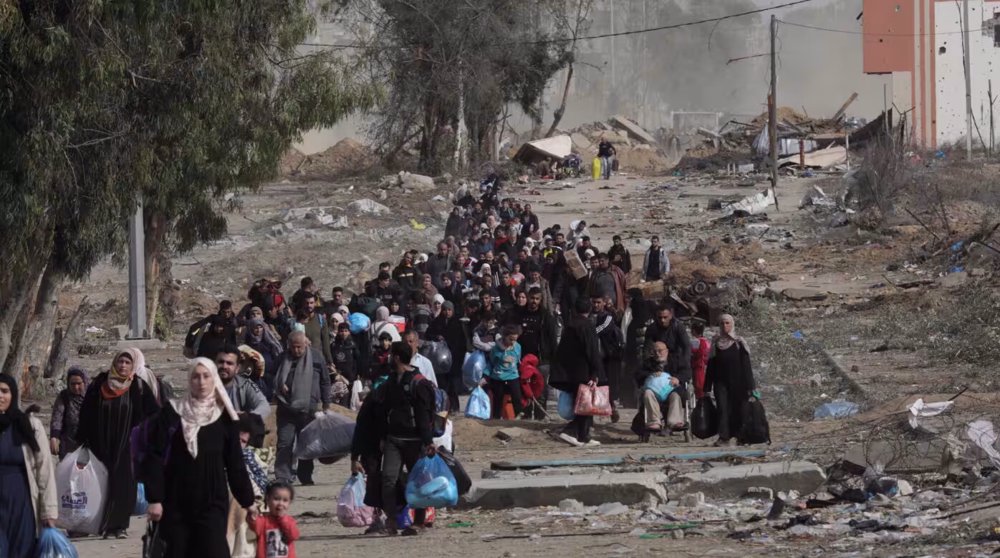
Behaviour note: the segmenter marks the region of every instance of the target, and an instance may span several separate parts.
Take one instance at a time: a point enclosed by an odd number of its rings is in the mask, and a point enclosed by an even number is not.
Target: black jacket
[[[516,324],[521,326],[522,331],[518,341],[521,345],[523,354],[533,354],[539,357],[540,362],[544,364],[549,362],[553,358],[556,342],[556,322],[554,316],[543,308],[533,312],[525,306],[516,308],[505,316],[506,324]]]
[[[443,339],[451,352],[453,364],[452,369],[454,371],[456,367],[455,362],[461,363],[464,358],[467,346],[467,341],[465,329],[461,320],[456,314],[450,320],[446,320],[443,313],[436,317],[432,322],[425,335],[425,339],[434,340]]]
[[[338,373],[348,379],[349,382],[353,382],[357,377],[361,357],[357,346],[354,342],[353,338],[349,337],[345,340],[341,340],[338,336],[330,347],[333,363],[336,368]]]
[[[668,370],[672,376],[676,377],[683,382],[692,380],[691,359],[691,341],[686,329],[682,323],[675,318],[665,329],[656,321],[646,329],[644,346],[644,350],[648,354],[653,344],[658,341],[664,342],[669,350],[668,365]]]
[[[557,389],[575,394],[579,385],[595,380],[599,383],[604,383],[606,379],[600,354],[599,343],[595,326],[588,317],[575,316],[565,325],[558,347],[552,360],[549,384]]]
[[[400,377],[394,373],[390,374],[389,378],[374,391],[376,401],[383,412],[378,419],[384,422],[386,435],[403,439],[418,439],[425,445],[433,442],[433,418],[436,408],[436,397],[433,384],[428,380],[417,382],[412,381],[419,371],[411,368]]]

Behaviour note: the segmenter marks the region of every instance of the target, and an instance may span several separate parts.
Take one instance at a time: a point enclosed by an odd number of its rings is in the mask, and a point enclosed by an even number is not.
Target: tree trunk
[[[24,333],[23,329],[18,330],[17,325],[24,309],[29,307],[29,301],[33,301],[33,291],[45,267],[40,267],[36,271],[25,274],[20,281],[14,284],[9,293],[0,304],[0,347],[0,361],[3,365],[2,371],[17,377],[20,372],[19,367],[14,367],[12,357],[18,350]]]
[[[54,266],[49,265],[41,278],[32,312],[27,319],[27,330],[19,351],[20,356],[16,361],[33,368],[37,373],[37,377],[32,376],[31,381],[38,380],[47,367],[53,346],[53,337],[58,316],[58,292],[63,280],[62,274],[54,271]]]
[[[160,273],[162,253],[167,230],[167,220],[162,213],[157,212],[144,218],[145,224],[144,263],[145,271],[146,303],[147,317],[146,330],[150,336],[155,336],[155,324],[161,294]]]
[[[454,156],[454,169],[457,173],[466,167],[465,136],[465,127],[466,129],[465,113],[464,76],[460,73],[459,77],[458,98],[458,119],[455,133],[456,135],[456,144]]]
[[[38,268],[38,272],[29,274],[31,281],[26,285],[27,289],[24,293],[24,298],[17,303],[18,309],[12,316],[12,324],[7,334],[8,341],[3,370],[18,379],[24,384],[20,388],[21,398],[30,398],[31,386],[31,377],[26,375],[25,361],[27,352],[29,326],[37,304],[38,291],[48,265],[44,264]]]
[[[553,121],[550,127],[544,137],[551,137],[556,130],[565,112],[569,92],[574,70],[574,66],[571,62],[568,66],[567,75],[560,105],[554,112],[553,117]]]
[[[52,349],[50,356],[44,375],[45,378],[61,378],[65,374],[68,357],[70,339],[74,337],[78,331],[79,325],[89,298],[85,296],[81,302],[65,328],[56,328],[53,335]]]

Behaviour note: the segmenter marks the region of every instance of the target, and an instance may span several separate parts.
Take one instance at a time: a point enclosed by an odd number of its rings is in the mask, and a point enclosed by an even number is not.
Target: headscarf
[[[264,318],[264,314],[263,309],[257,306],[253,306],[250,310],[249,315],[251,319],[256,318],[260,318],[263,322]]]
[[[244,342],[249,345],[264,345],[272,355],[279,355],[282,351],[281,342],[273,331],[267,326],[262,318],[254,317],[249,320],[244,334]],[[260,335],[253,334],[253,331],[256,326],[261,326],[263,329]]]
[[[183,399],[171,401],[171,404],[180,417],[183,436],[189,453],[193,459],[198,457],[198,433],[201,428],[215,422],[225,411],[234,422],[240,420],[224,387],[214,362],[204,357],[192,359],[192,365],[189,371],[189,379],[198,367],[203,367],[210,372],[214,383],[212,394],[204,399],[197,399],[193,397],[189,386],[188,394]]]
[[[144,357],[139,349],[129,348],[116,354],[112,362],[107,381],[101,387],[101,393],[104,399],[115,399],[123,395],[128,392],[136,373],[141,369],[145,367]],[[124,355],[128,356],[132,363],[131,373],[126,374],[119,372],[115,366],[119,358]]]
[[[720,327],[720,332],[713,340],[711,355],[712,357],[719,351],[729,350],[734,344],[738,344],[741,348],[749,353],[749,348],[742,338],[735,334],[735,319],[730,314],[723,314],[720,318],[720,323],[728,319],[734,323],[734,330],[730,333],[726,333],[722,327]]]
[[[86,372],[82,367],[76,366],[71,366],[66,374],[67,392],[70,379],[75,376],[80,377],[84,385],[84,392],[79,395],[69,395],[68,400],[68,404],[73,408],[74,412],[78,413],[83,401],[86,390],[89,383],[89,378]]]
[[[144,355],[139,349],[134,348],[128,350],[133,352],[133,366],[134,374],[138,376],[150,389],[157,403],[163,405],[160,396],[160,384],[150,368],[146,365]]]
[[[390,313],[389,309],[385,306],[379,306],[375,312],[376,322],[381,322],[389,320]]]
[[[19,409],[19,393],[16,380],[8,374],[0,374],[0,383],[7,385],[11,393],[11,400],[10,405],[6,411],[0,414],[0,434],[12,426],[14,427],[13,433],[15,443],[19,445],[28,444],[34,452],[39,452],[40,448],[34,434],[34,430],[27,414]]]

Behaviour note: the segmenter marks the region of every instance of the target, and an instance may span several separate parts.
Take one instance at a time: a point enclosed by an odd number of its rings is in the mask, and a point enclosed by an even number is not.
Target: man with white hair
[[[278,480],[290,482],[294,476],[292,466],[294,461],[293,448],[297,437],[303,428],[329,408],[331,403],[331,388],[330,377],[325,368],[323,355],[309,345],[309,341],[304,332],[294,331],[288,337],[288,348],[276,367],[275,380],[275,399],[277,403],[277,451],[275,465],[275,474]],[[304,485],[312,485],[313,460],[300,460],[298,466],[298,479]]]

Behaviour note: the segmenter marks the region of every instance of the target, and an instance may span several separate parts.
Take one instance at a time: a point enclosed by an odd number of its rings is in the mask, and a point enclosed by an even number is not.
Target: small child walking
[[[507,325],[502,328],[500,337],[487,356],[488,370],[481,383],[489,386],[492,397],[492,412],[493,418],[501,418],[504,401],[504,395],[510,395],[515,417],[521,417],[523,411],[519,369],[522,355],[521,347],[517,340],[521,332],[519,325]]]
[[[274,481],[268,485],[265,498],[268,509],[267,513],[248,518],[248,523],[257,536],[257,558],[296,558],[294,542],[300,538],[300,533],[294,518],[288,514],[289,507],[294,498],[294,490],[290,484],[284,481]]]

